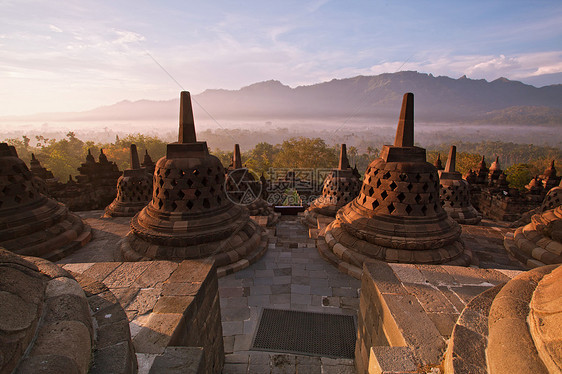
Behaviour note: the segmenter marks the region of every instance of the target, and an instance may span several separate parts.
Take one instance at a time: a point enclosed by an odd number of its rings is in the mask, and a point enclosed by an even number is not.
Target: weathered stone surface
[[[160,373],[167,373],[174,374],[185,373],[194,374],[205,373],[205,364],[203,352],[203,349],[198,347],[167,347],[163,353],[163,354],[156,357],[149,373],[157,374]]]
[[[61,321],[46,324],[41,328],[30,355],[54,355],[62,353],[73,360],[81,373],[86,373],[90,362],[91,341],[90,334],[87,327],[80,322],[74,321]]]

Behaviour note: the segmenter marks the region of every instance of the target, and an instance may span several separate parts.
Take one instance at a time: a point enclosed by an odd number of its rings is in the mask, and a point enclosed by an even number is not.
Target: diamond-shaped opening
[[[427,211],[428,209],[426,205],[425,205],[423,206],[422,206],[421,210],[424,215],[428,214],[427,213]]]
[[[393,191],[399,186],[397,185],[393,180],[389,186]]]
[[[408,215],[413,211],[413,208],[408,204],[405,209]]]
[[[194,205],[194,204],[190,199],[188,202],[187,200],[186,206],[188,209],[192,209]]]
[[[415,178],[418,183],[421,179],[421,176],[418,172],[415,177]]]
[[[376,183],[376,187],[379,188],[380,187],[382,183],[381,182],[379,178]]]
[[[387,208],[388,208],[389,213],[391,214],[395,209],[394,205],[392,204],[394,203],[390,203]]]
[[[198,189],[196,189],[194,194],[195,194],[196,197],[198,197],[203,193]]]
[[[174,210],[177,208],[177,204],[175,201],[171,203],[171,207],[173,211]]]
[[[219,196],[221,195],[217,196],[217,201],[220,205],[222,201],[222,200],[221,196]]]
[[[374,191],[373,187],[370,187],[368,191],[369,196],[372,196],[374,192]]]
[[[423,190],[426,191],[428,190],[429,186],[427,183],[424,183],[424,185],[422,187]]]
[[[429,202],[431,202],[433,201],[433,194],[429,194],[429,200],[428,198]]]
[[[171,171],[171,169],[166,169],[164,173],[164,176],[167,177],[170,175]]]
[[[160,209],[162,208],[163,204],[162,200],[160,198],[158,201],[158,205]]]
[[[420,194],[416,194],[415,199],[415,201],[419,204],[421,202],[422,198]]]
[[[194,183],[191,179],[187,179],[186,184],[189,186],[187,187],[191,187]]]
[[[375,199],[372,203],[372,208],[375,209],[380,205],[379,202]]]
[[[163,179],[160,179],[158,183],[159,186],[162,187],[164,183]]]
[[[183,199],[185,197],[185,193],[181,190],[180,190],[177,195],[178,195],[178,197],[179,199]]]
[[[436,210],[438,209],[438,206],[435,202],[433,207],[435,211]]]
[[[366,196],[364,194],[361,200],[361,203],[364,204],[365,204],[366,200]]]
[[[204,198],[203,201],[203,207],[207,209],[211,208],[210,207],[210,202],[208,198]]]
[[[456,204],[454,204],[456,203],[451,201],[450,204],[451,207],[455,207]]]
[[[176,186],[177,184],[177,180],[175,179],[174,178],[171,182],[172,186]]]
[[[410,182],[407,186],[407,188],[410,192],[412,190],[413,186],[412,182],[411,184]]]
[[[375,169],[373,175],[374,176],[376,176],[378,174],[379,170],[377,169]]]
[[[388,193],[385,191],[384,190],[381,194],[382,199],[384,200],[388,197]]]
[[[391,173],[387,171],[383,176],[383,179],[387,179],[390,178],[391,174]]]
[[[401,192],[397,195],[398,200],[401,202],[405,199],[406,196]]]

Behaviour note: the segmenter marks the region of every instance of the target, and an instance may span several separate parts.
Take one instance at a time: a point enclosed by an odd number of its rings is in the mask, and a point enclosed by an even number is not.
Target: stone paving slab
[[[296,310],[352,315],[356,315],[359,305],[359,296],[360,281],[341,273],[320,257],[314,245],[314,239],[308,238],[308,230],[296,217],[282,216],[274,232],[270,232],[270,246],[267,253],[257,262],[246,269],[219,279],[219,292],[221,306],[226,357],[223,373],[351,373],[355,373],[354,361],[347,359],[333,359],[267,352],[250,351],[250,347],[257,327],[260,311],[265,308]]]

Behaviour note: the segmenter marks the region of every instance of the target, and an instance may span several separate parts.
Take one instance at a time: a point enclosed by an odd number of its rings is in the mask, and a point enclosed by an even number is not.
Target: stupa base
[[[254,221],[248,220],[244,226],[226,239],[217,241],[185,246],[169,246],[154,244],[140,238],[130,231],[120,244],[121,261],[139,261],[162,260],[180,261],[191,259],[214,257],[217,274],[220,277],[242,270],[260,259],[266,253],[268,242],[268,236],[267,231],[258,226]]]
[[[114,201],[110,205],[106,207],[104,213],[103,218],[118,217],[132,217],[143,209],[149,202],[136,203],[132,203],[126,204]]]
[[[68,212],[66,216],[62,220],[47,227],[40,227],[32,232],[34,224],[30,221],[30,232],[23,236],[7,240],[1,241],[0,246],[19,255],[26,256],[40,257],[48,260],[52,262],[57,261],[67,256],[90,241],[92,234],[91,227],[75,214]]]
[[[323,258],[338,268],[338,270],[360,280],[364,263],[374,260],[396,263],[427,264],[433,264],[467,266],[471,264],[472,258],[472,252],[466,248],[460,239],[449,244],[435,249],[421,249],[413,250],[392,248],[376,245],[352,236],[336,224],[336,220],[323,232],[318,236],[316,244],[318,251]]]
[[[504,238],[504,246],[509,253],[528,268],[533,268],[546,265],[562,263],[562,243],[556,239],[562,239],[562,208],[558,207],[557,209],[549,210],[543,213],[534,215],[530,223],[525,226],[517,228],[514,233],[508,233]],[[543,231],[549,232],[552,237],[546,236]]]
[[[335,205],[318,205],[314,201],[309,208],[304,212],[304,218],[302,222],[310,228],[314,229],[319,228],[318,223],[319,219],[324,222],[327,220],[331,220],[335,219],[336,214],[339,208]]]

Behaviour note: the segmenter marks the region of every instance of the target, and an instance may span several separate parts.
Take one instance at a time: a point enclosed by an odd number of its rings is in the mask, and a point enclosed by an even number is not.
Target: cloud
[[[50,30],[57,33],[61,33],[64,31],[62,30],[58,27],[54,25],[50,24],[49,27]]]

